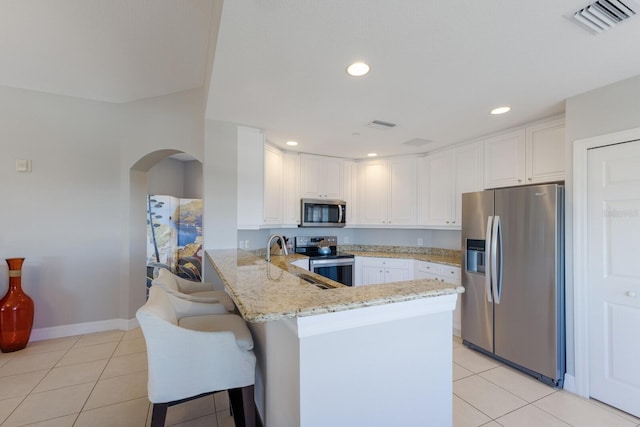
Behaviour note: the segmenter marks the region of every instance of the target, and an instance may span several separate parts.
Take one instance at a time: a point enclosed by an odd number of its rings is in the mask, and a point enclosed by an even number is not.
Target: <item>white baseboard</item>
[[[578,394],[576,389],[575,380],[575,376],[568,374],[565,373],[564,380],[563,389],[569,392],[576,394]]]
[[[138,325],[137,319],[115,319],[66,325],[45,328],[33,329],[30,337],[30,341],[35,341],[79,335],[114,330],[122,330],[127,331],[136,328]]]

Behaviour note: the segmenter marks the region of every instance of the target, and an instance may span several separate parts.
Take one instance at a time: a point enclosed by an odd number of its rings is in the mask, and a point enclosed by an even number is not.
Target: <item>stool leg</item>
[[[254,386],[252,385],[248,387],[229,389],[228,392],[235,423],[237,427],[256,427],[256,421],[254,395]]]
[[[245,427],[256,427],[256,411],[254,397],[254,385],[250,386],[244,387],[242,389],[243,413],[244,412]]]
[[[152,414],[151,427],[164,427],[168,405],[168,403],[154,403],[153,405]]]

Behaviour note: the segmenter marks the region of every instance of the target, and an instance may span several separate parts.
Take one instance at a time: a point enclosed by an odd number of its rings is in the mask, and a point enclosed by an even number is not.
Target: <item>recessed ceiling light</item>
[[[368,153],[367,156],[372,157],[378,156],[377,155],[377,153]]]
[[[493,115],[498,115],[506,113],[510,111],[511,109],[511,107],[507,106],[503,106],[494,109],[489,112]]]
[[[347,67],[347,73],[352,76],[358,77],[366,75],[370,70],[370,66],[368,64],[361,62],[356,62],[354,63],[353,63]]]
[[[297,146],[298,144],[298,142],[296,141],[288,141],[287,140],[286,145],[291,146]]]

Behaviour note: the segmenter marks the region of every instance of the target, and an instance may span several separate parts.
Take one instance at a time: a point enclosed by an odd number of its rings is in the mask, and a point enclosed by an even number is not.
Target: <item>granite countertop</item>
[[[296,317],[309,316],[364,307],[465,292],[464,287],[427,279],[363,286],[349,287],[298,267],[290,263],[308,257],[297,254],[291,254],[287,256],[271,256],[272,263],[267,263],[265,259],[243,250],[231,249],[227,250],[207,250],[206,254],[221,279],[243,318],[250,322],[263,322]],[[323,289],[305,280],[300,275],[310,278],[330,288]],[[367,256],[390,256],[375,252],[367,252]],[[404,258],[415,258],[414,254],[402,254]]]
[[[420,248],[412,248],[389,246],[341,246],[340,251],[358,256],[388,258],[412,259],[437,263],[457,267],[461,267],[461,256],[460,251],[446,250],[435,250],[432,248],[424,248],[421,252]]]

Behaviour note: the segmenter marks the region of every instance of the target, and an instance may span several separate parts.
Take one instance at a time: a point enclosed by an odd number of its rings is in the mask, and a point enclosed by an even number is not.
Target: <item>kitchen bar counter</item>
[[[255,401],[264,427],[296,426],[300,427],[410,425],[434,425],[448,427],[452,426],[452,313],[462,287],[433,280],[419,280],[354,287],[348,287],[290,264],[307,257],[301,255],[271,256],[272,263],[247,251],[235,250],[208,250],[206,256],[251,329],[257,361],[255,387]],[[333,288],[323,289],[303,279],[300,274]],[[380,256],[380,252],[367,252],[368,256]]]
[[[271,263],[248,252],[240,250],[208,250],[207,256],[245,320],[249,322],[261,322],[350,310],[356,308],[462,293],[465,289],[460,286],[448,284],[433,280],[415,280],[357,287],[348,287],[295,266],[292,262],[306,257],[302,255],[272,256]],[[348,251],[357,256],[370,256],[416,258],[417,254],[396,254],[372,252]],[[322,289],[299,276],[311,278],[332,288]],[[421,259],[434,261],[434,255],[420,255]]]

